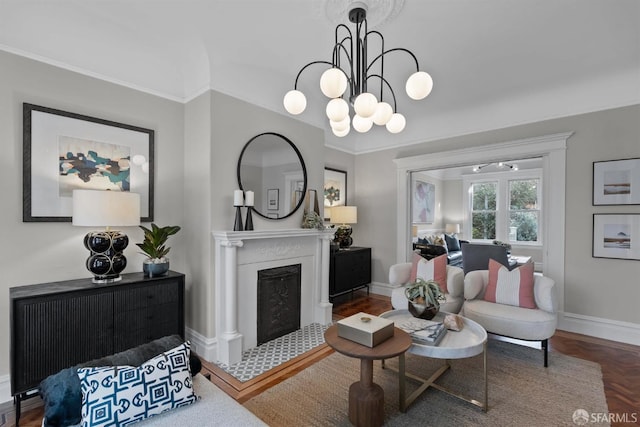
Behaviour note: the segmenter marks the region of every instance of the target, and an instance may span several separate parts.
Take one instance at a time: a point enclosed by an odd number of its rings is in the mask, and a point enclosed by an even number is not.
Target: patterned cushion
[[[430,260],[427,260],[414,252],[412,262],[412,267],[410,275],[410,282],[414,282],[418,278],[425,280],[433,280],[438,283],[443,293],[448,293],[447,286],[447,259],[446,255],[441,255]]]
[[[193,390],[191,374],[189,368],[190,344],[187,342],[146,362],[137,368],[129,366],[82,368],[77,370],[82,388],[83,399],[82,404],[82,427],[124,426],[150,417],[171,409],[193,403],[198,399]]]
[[[484,298],[486,301],[532,309],[536,308],[534,293],[534,263],[527,263],[511,271],[497,261],[490,259],[489,264],[488,283]]]

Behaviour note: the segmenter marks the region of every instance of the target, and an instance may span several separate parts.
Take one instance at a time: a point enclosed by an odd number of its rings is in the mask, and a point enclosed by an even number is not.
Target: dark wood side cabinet
[[[371,248],[361,247],[351,247],[332,252],[330,260],[329,291],[329,295],[331,298],[366,287],[368,292],[371,281]]]
[[[147,278],[141,273],[124,274],[121,281],[109,284],[93,284],[90,278],[15,287],[10,289],[11,351],[11,391],[15,399],[18,412],[20,400],[26,398],[48,376],[68,367],[122,351],[167,335],[178,334],[184,338],[184,294],[185,278],[183,274],[170,271],[165,277]]]

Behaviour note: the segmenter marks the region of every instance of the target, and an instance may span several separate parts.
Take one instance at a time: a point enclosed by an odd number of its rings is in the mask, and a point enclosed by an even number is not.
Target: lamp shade
[[[460,233],[460,224],[446,224],[445,231],[450,234],[453,233]]]
[[[140,224],[140,195],[136,193],[116,191],[88,190],[76,190],[73,190],[73,209],[72,224],[76,226],[102,226],[106,227],[115,226],[135,226]]]
[[[331,222],[337,224],[357,224],[357,206],[336,206],[331,208]]]

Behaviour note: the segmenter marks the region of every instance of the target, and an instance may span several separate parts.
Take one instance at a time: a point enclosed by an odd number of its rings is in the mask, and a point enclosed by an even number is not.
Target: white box
[[[373,347],[394,336],[394,322],[388,319],[361,312],[341,320],[337,321],[338,332],[338,336],[358,343],[369,347]]]

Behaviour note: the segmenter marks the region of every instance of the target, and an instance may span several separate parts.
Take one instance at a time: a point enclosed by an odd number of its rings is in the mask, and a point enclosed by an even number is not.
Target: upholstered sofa
[[[452,313],[458,313],[463,305],[464,299],[464,274],[462,269],[458,267],[447,265],[446,268],[447,279],[446,280],[448,293],[445,293],[446,302],[441,304],[440,310]],[[389,283],[393,285],[400,286],[392,290],[391,302],[394,309],[407,309],[408,301],[404,293],[404,285],[410,281],[412,267],[413,263],[400,263],[391,266],[389,270]]]
[[[456,235],[441,234],[439,235],[427,236],[418,239],[413,245],[413,249],[421,254],[425,258],[430,259],[443,254],[447,254],[447,260],[449,265],[458,267],[462,267],[463,257],[461,247],[462,244],[468,243],[468,241],[458,239]]]
[[[540,341],[544,354],[544,366],[548,366],[548,339],[554,335],[557,324],[557,300],[555,282],[550,278],[537,274],[533,275],[533,295],[535,302],[535,308],[529,308],[487,301],[485,295],[489,282],[489,270],[476,270],[466,273],[464,281],[464,296],[465,300],[462,311],[464,316],[479,323],[490,333],[527,341]]]
[[[191,347],[175,334],[129,350],[62,370],[41,382],[39,391],[44,403],[43,427],[79,426],[84,413],[102,411],[102,420],[113,417],[116,413],[122,417],[127,408],[140,407],[142,412],[158,407],[159,396],[168,396],[164,401],[176,407],[145,419],[148,415],[137,415],[141,426],[174,427],[178,425],[193,426],[266,426],[263,422],[211,382],[200,373],[201,365],[198,357],[191,354],[186,365],[185,361]],[[100,387],[123,381],[106,391],[94,407],[88,402]],[[113,372],[114,376],[105,381],[86,381],[87,372],[92,373]],[[128,404],[119,393],[116,399],[115,394],[135,386],[139,388]],[[155,369],[158,374],[154,379],[148,378]],[[161,369],[171,370],[170,374],[160,373]],[[186,392],[189,397],[185,400],[179,400]],[[127,375],[127,368],[134,374]],[[180,376],[173,376],[180,369]]]

